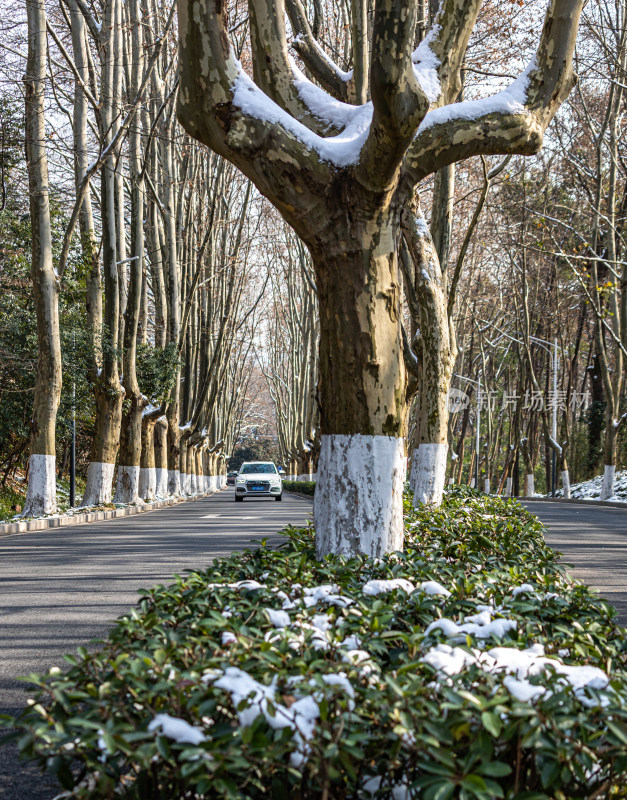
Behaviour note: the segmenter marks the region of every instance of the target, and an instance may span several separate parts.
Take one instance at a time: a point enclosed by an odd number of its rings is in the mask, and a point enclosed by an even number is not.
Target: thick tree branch
[[[413,68],[411,57],[415,33],[417,10],[416,0],[408,4],[399,0],[378,0],[375,7],[371,64],[370,89],[374,112],[367,140],[362,150],[358,172],[358,178],[364,185],[382,189],[390,186],[428,108],[428,98],[418,83]]]
[[[226,8],[223,0],[179,0],[180,89],[177,104],[177,112],[180,122],[189,134],[235,164],[277,207],[298,228],[297,216],[307,213],[323,193],[320,187],[329,184],[333,169],[316,146],[321,139],[275,104],[243,73],[230,45],[226,28]]]
[[[320,134],[328,132],[331,127],[328,120],[322,120],[312,112],[299,91],[298,84],[310,84],[303,75],[298,73],[293,62],[288,55],[285,25],[285,9],[284,0],[249,0],[249,14],[251,30],[251,41],[253,57],[254,79],[257,86],[283,109],[310,129]],[[323,90],[309,85],[310,90],[322,94]]]
[[[428,47],[439,62],[437,70],[441,89],[441,94],[435,104],[442,105],[454,101],[459,94],[461,87],[461,70],[470,36],[474,27],[481,5],[481,0],[468,0],[462,3],[457,0],[443,0],[438,11],[431,30],[422,47]],[[418,48],[413,57],[419,56],[422,48]]]
[[[311,74],[330,95],[342,102],[350,102],[349,82],[352,77],[350,73],[343,72],[327,55],[318,43],[311,29],[304,9],[300,0],[286,0],[286,7],[291,26],[296,35],[291,46],[301,59]]]
[[[542,35],[534,61],[507,89],[494,96],[479,100],[457,103],[435,109],[424,118],[409,151],[405,165],[409,181],[414,184],[444,166],[475,155],[535,154],[541,148],[544,131],[575,83],[572,61],[580,13],[585,0],[552,0],[547,11]]]

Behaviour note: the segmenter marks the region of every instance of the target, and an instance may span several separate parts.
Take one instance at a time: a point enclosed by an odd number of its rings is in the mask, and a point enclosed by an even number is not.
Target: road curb
[[[566,499],[562,498],[542,497],[519,497],[518,500],[532,502],[546,502],[568,504],[574,504],[583,505],[589,507],[595,507],[599,506],[604,507],[618,508],[627,511],[627,503],[623,502],[607,501],[593,500],[595,499],[588,500],[577,498],[572,498]]]
[[[208,492],[189,497],[174,497],[134,506],[128,506],[121,508],[93,511],[78,514],[39,519],[26,520],[17,522],[0,524],[0,536],[35,531],[42,531],[56,528],[102,521],[140,514],[167,508],[182,503],[203,499],[220,492]]]
[[[304,499],[310,500],[313,504],[314,497],[312,495],[304,494],[297,492],[284,489],[284,493],[287,494]]]

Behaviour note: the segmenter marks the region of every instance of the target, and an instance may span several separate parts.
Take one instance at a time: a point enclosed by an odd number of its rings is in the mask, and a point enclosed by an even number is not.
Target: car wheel
[[[242,497],[244,496],[236,495],[235,496],[235,501],[238,502],[242,502],[244,498]]]
[[[281,495],[275,496],[275,501],[282,501],[282,493]]]

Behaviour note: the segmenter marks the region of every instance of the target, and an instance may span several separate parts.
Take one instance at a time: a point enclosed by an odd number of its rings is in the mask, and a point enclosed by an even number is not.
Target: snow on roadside
[[[571,498],[576,499],[581,499],[592,500],[600,498],[603,481],[603,476],[601,475],[587,481],[576,484],[571,484]],[[615,489],[614,496],[608,499],[615,502],[627,502],[627,470],[616,471],[615,480]],[[563,490],[561,489],[556,492],[557,497],[563,497]]]

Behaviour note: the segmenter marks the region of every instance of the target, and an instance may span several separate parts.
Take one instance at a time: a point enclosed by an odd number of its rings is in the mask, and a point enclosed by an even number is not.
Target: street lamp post
[[[72,392],[72,419],[71,438],[70,461],[70,508],[75,508],[76,472],[76,416],[75,383],[73,383]]]

